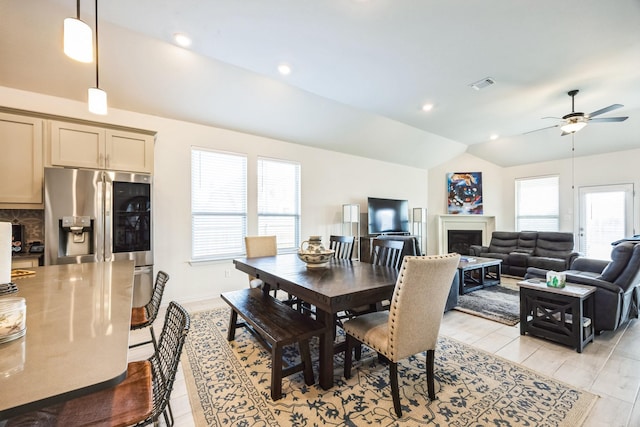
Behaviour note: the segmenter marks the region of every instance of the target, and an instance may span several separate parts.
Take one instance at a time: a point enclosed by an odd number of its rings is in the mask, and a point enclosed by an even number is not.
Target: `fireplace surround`
[[[482,232],[482,245],[488,246],[493,232],[495,229],[495,217],[484,215],[438,215],[438,254],[444,254],[449,252],[449,230],[478,230]]]

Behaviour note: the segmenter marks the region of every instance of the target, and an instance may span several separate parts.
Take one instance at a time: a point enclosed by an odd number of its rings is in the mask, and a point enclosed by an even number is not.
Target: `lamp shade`
[[[107,102],[107,96],[106,92],[96,87],[88,88],[88,107],[89,111],[95,114],[106,115],[108,111]]]
[[[66,18],[64,21],[64,53],[71,58],[80,62],[89,63],[93,61],[93,50],[92,29],[85,23],[79,19],[73,18]]]

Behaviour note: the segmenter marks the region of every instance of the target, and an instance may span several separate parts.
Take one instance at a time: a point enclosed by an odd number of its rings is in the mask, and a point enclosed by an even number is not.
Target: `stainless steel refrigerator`
[[[133,306],[142,306],[150,300],[153,284],[152,221],[152,176],[144,174],[98,170],[45,168],[45,265],[124,260],[135,260],[135,272]]]

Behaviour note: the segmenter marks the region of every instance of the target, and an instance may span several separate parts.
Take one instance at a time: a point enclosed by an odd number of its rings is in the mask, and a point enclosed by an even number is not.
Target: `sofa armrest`
[[[620,294],[624,293],[623,289],[613,283],[609,282],[603,280],[585,276],[566,275],[566,282],[571,283],[594,286],[600,289],[606,290],[616,294]]]
[[[533,267],[528,267],[525,274],[524,279],[541,278],[546,280],[546,274],[549,270]]]
[[[573,269],[573,267],[572,266],[574,261],[579,257],[579,253],[575,252],[571,252],[566,259],[566,268],[569,269]]]
[[[609,263],[609,261],[602,260],[598,259],[593,259],[582,257],[576,257],[571,266],[571,270],[587,271],[594,273],[601,273],[604,269]]]
[[[476,256],[480,256],[482,252],[483,253],[487,253],[489,248],[487,246],[475,245],[470,245],[469,248],[470,254]]]

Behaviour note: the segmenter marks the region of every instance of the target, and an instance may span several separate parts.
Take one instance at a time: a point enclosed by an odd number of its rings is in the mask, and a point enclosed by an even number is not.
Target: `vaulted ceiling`
[[[618,102],[624,106],[600,117],[629,116],[623,123],[591,123],[575,135],[576,156],[640,148],[640,0],[540,0],[533,2],[497,0],[113,0],[99,2],[100,87],[107,91],[111,107],[216,126],[427,169],[467,152],[502,166],[508,166],[571,157],[571,136],[562,136],[559,127],[524,133],[559,123],[558,118],[572,111],[568,90],[580,89],[575,101],[576,111],[589,113]],[[95,65],[75,62],[62,53],[62,21],[76,13],[75,0],[0,0],[0,85],[86,102],[86,88],[95,85]],[[81,18],[94,27],[94,1],[81,0]],[[194,41],[189,48],[178,47],[172,38],[176,32],[187,33]],[[496,83],[476,91],[470,85],[489,76]],[[281,75],[276,68],[283,62],[292,67],[291,75]],[[428,113],[421,109],[427,102],[434,106]]]

